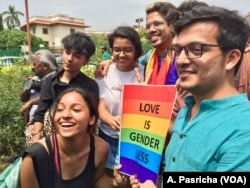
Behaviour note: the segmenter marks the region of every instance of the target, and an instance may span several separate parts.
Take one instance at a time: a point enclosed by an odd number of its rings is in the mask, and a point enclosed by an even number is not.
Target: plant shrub
[[[30,70],[26,66],[18,65],[8,67],[0,67],[0,126],[0,151],[1,155],[12,156],[19,154],[23,150],[25,141],[24,132],[23,134],[25,123],[25,118],[19,115],[19,109],[21,108],[22,104],[21,100],[19,95],[23,88],[23,84],[24,78],[32,74]]]
[[[25,137],[24,133],[25,123],[25,118],[19,115],[19,110],[23,104],[20,99],[20,94],[23,89],[23,82],[25,78],[30,76],[33,74],[29,66],[20,64],[8,67],[0,67],[0,127],[0,156],[14,156],[20,153],[24,149],[25,145]],[[87,75],[93,78],[94,74],[95,66],[93,65],[86,65],[80,70]]]

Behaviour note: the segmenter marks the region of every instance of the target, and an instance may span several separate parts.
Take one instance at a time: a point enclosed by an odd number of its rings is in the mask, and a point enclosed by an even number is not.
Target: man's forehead
[[[191,41],[196,40],[196,41],[209,40],[210,42],[215,41],[216,41],[219,30],[218,25],[212,22],[197,22],[195,23],[183,28],[180,32],[181,33],[176,34],[174,40],[173,38],[173,43],[177,41],[187,40]]]
[[[81,51],[74,49],[64,49],[69,53],[79,55],[83,55],[85,54]]]
[[[149,19],[157,19],[164,20],[164,17],[158,12],[157,11],[149,13],[146,17],[147,21]]]

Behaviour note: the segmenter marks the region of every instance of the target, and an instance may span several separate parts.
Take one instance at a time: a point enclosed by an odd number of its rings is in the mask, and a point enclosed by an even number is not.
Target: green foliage
[[[0,32],[0,50],[4,50],[13,48],[17,48],[21,49],[21,46],[27,44],[28,39],[27,38],[27,33],[19,30],[3,30],[1,31]],[[31,43],[32,47],[39,47],[40,44],[43,44],[46,48],[47,46],[47,44],[40,38],[33,35],[31,35]]]
[[[2,16],[7,16],[4,18],[4,22],[7,24],[7,28],[11,30],[15,30],[15,29],[20,27],[21,23],[20,24],[19,16],[24,16],[24,14],[22,12],[18,11],[15,10],[15,6],[13,6],[9,5],[8,10],[9,11],[6,11],[2,12]]]
[[[143,54],[147,53],[151,48],[152,50],[152,46],[151,45],[146,38],[141,38],[142,47],[143,51]]]
[[[25,119],[19,115],[19,110],[22,105],[19,95],[23,88],[23,81],[25,77],[31,74],[30,70],[20,65],[9,67],[1,67],[0,70],[0,129],[0,154],[8,156],[13,156],[19,153],[23,150],[25,141],[24,132],[23,134],[25,123]]]
[[[3,21],[2,14],[0,14],[0,30],[1,32],[4,28],[3,25]]]
[[[25,128],[25,118],[19,115],[19,110],[23,104],[22,103],[19,96],[23,88],[23,83],[24,79],[32,74],[29,66],[16,62],[14,66],[8,67],[0,67],[0,132],[0,151],[1,155],[9,156],[13,156],[19,153],[24,149],[25,145],[24,126]],[[107,36],[98,36],[92,37],[96,45],[96,53],[91,59],[90,63],[82,68],[81,71],[92,78],[94,78],[95,64],[101,62],[101,50],[102,46],[108,46]],[[15,31],[5,30],[0,32],[0,49],[6,46],[6,37],[13,48],[14,42],[10,41],[15,41],[19,44],[14,46],[22,45],[24,41],[20,41],[26,37],[26,32],[24,36],[21,31]],[[146,38],[144,34],[140,34],[144,53],[146,53],[151,47]],[[36,43],[37,45],[41,44],[41,41]],[[5,45],[1,45],[4,43]]]
[[[152,47],[148,40],[147,41],[146,33],[146,29],[142,27],[140,27],[140,32],[139,32],[141,40],[143,51],[144,55],[146,53],[151,49],[152,49]]]
[[[91,57],[91,61],[90,64],[94,64],[95,65],[101,62],[102,60],[102,53],[101,48],[104,46],[106,46],[108,49],[109,47],[107,36],[103,35],[98,36],[94,35],[92,36],[91,37],[96,46],[96,50],[95,54]]]
[[[23,82],[25,78],[33,74],[29,66],[21,64],[15,63],[15,65],[10,67],[0,67],[0,127],[0,152],[1,156],[14,156],[19,153],[24,149],[25,145],[25,137],[24,133],[25,123],[25,118],[19,115],[19,110],[23,104],[20,99],[20,94],[23,89]],[[86,65],[80,70],[90,77],[94,78],[95,65]]]
[[[90,77],[94,79],[94,74],[96,67],[95,65],[86,65],[82,67],[81,70],[83,73]]]

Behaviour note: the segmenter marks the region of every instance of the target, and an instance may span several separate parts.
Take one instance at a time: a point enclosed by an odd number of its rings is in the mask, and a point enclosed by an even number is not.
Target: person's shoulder
[[[145,66],[141,64],[138,64],[137,67],[139,71],[142,70],[144,70]]]
[[[100,137],[94,134],[93,137],[94,135],[95,144],[105,146],[106,145],[107,147],[107,143],[104,141],[106,140],[104,140]]]
[[[56,75],[57,71],[53,70],[55,71],[52,71],[43,77],[45,78],[50,76],[53,77]]]
[[[34,143],[25,149],[25,153],[27,153],[34,157],[36,156],[40,156],[42,152],[43,153],[47,152],[47,148],[45,144],[44,138],[42,138],[42,139]]]
[[[81,72],[74,78],[76,81],[77,82],[73,81],[75,82],[75,86],[79,87],[83,89],[85,89],[91,92],[96,93],[97,96],[99,96],[99,92],[98,85],[97,81],[93,78],[90,77],[82,72]],[[82,84],[83,83],[85,84]]]
[[[110,68],[115,69],[116,69],[116,63],[112,63],[112,65],[111,63],[109,69],[112,69]]]
[[[42,82],[45,82],[46,79],[46,82],[50,82],[49,83],[56,78],[56,73],[57,72],[53,71],[52,72],[46,75],[42,78]]]
[[[95,145],[96,151],[99,153],[107,153],[108,151],[108,146],[107,142],[100,137],[95,135],[94,134]]]
[[[95,81],[95,80],[86,74],[81,71],[80,71],[75,78],[78,79],[82,80],[91,81],[89,82]]]
[[[97,161],[99,161],[96,163],[101,163],[107,160],[108,152],[109,152],[109,148],[107,142],[100,137],[96,135],[92,135],[94,136],[95,146],[95,156],[97,157],[96,160]]]
[[[149,57],[155,50],[156,49],[152,49],[148,50],[148,51],[145,55],[148,59]]]
[[[43,77],[42,81],[46,80],[46,82],[49,82],[54,80],[58,77],[61,72],[62,71],[53,71]]]
[[[105,77],[101,78],[95,78],[95,82],[96,82],[99,88],[99,92],[100,90],[100,89],[104,87],[107,75]]]
[[[151,49],[139,58],[139,63],[145,66],[147,64],[148,58],[149,58],[151,53],[152,53],[153,50]]]

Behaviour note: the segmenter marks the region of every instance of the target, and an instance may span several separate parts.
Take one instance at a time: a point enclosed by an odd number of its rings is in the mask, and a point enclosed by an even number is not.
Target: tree
[[[23,16],[25,15],[21,12],[20,11],[16,11],[14,6],[9,5],[9,9],[8,11],[4,11],[2,14],[2,16],[7,16],[4,19],[4,23],[6,23],[8,29],[13,30],[20,27],[21,24],[19,18],[17,17],[22,16]]]
[[[4,31],[0,31],[0,50],[4,50],[14,48],[20,48],[22,45],[27,44],[27,33],[19,30],[2,30]],[[43,44],[46,48],[47,46],[47,44],[40,38],[33,35],[31,35],[31,43],[32,47],[39,47],[40,44]]]
[[[102,35],[92,35],[91,37],[94,42],[96,46],[96,52],[91,58],[91,64],[96,64],[102,61],[102,55],[101,48],[104,46],[108,47],[109,46],[108,41],[108,39],[106,35],[104,34]]]
[[[146,33],[146,29],[144,27],[140,27],[139,33],[141,40],[143,51],[143,53],[147,53],[151,48],[152,50],[152,47],[150,43],[147,38]]]
[[[1,32],[4,28],[3,25],[3,21],[2,14],[0,14],[0,30]]]

